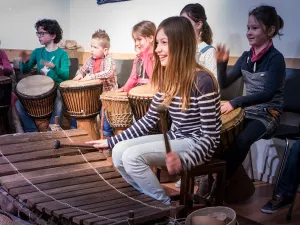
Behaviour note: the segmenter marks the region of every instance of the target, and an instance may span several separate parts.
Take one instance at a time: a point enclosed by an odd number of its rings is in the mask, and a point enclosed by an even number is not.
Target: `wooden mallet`
[[[160,117],[161,125],[161,129],[164,139],[166,151],[166,153],[170,153],[171,151],[171,150],[169,142],[167,135],[167,131],[168,131],[166,119],[167,115],[167,109],[165,105],[162,104],[157,107],[157,112],[159,113]]]
[[[54,145],[54,149],[65,148],[86,148],[93,149],[97,149],[99,148],[95,148],[93,145],[87,144],[61,144],[61,143],[59,140],[55,140]]]

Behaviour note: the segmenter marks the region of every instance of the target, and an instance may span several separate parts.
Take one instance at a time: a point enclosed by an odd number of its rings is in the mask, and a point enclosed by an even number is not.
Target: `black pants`
[[[236,139],[235,141],[224,154],[221,158],[227,162],[227,164],[226,179],[229,180],[235,173],[240,165],[242,164],[246,157],[248,152],[249,152],[251,145],[258,140],[262,138],[266,131],[267,130],[265,126],[261,121],[252,119],[245,119],[244,122],[244,128],[243,130]]]
[[[293,197],[299,185],[300,181],[300,140],[299,140],[295,142],[291,148],[283,173],[279,181],[278,186],[277,193],[280,193],[288,197]]]

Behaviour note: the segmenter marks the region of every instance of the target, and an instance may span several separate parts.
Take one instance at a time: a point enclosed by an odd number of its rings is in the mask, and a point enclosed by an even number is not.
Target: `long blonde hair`
[[[197,46],[195,35],[191,35],[194,31],[190,22],[187,18],[181,17],[170,17],[161,22],[156,32],[155,39],[156,40],[157,33],[161,30],[163,30],[168,39],[168,64],[164,67],[162,66],[155,50],[157,47],[157,42],[155,41],[154,47],[155,65],[151,80],[151,84],[155,89],[160,91],[165,94],[163,104],[169,106],[173,98],[176,96],[182,97],[182,108],[183,110],[188,108],[192,88],[197,88],[195,84],[195,71],[206,71],[211,77],[213,81],[215,91],[218,92],[218,85],[216,80],[212,73],[196,62],[196,44]]]

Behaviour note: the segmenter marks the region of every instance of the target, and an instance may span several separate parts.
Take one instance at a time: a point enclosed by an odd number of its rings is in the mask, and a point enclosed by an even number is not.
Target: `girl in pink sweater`
[[[123,91],[127,92],[133,87],[149,83],[152,75],[153,69],[153,54],[154,38],[156,30],[156,27],[154,23],[150,21],[141,21],[133,27],[132,32],[132,36],[135,42],[135,49],[139,52],[134,61],[131,74],[128,80],[124,86],[117,91],[123,92]]]

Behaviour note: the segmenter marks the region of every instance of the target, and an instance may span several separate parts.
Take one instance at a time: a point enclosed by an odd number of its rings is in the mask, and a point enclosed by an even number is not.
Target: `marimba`
[[[8,193],[7,197],[17,209],[24,213],[34,221],[41,224],[51,220],[52,224],[82,224],[86,225],[93,224],[101,225],[122,224],[126,225],[131,224],[146,224],[151,221],[164,218],[170,215],[170,208],[151,198],[137,191],[127,183],[106,159],[106,157],[95,148],[81,150],[87,161],[83,157],[76,148],[63,148],[56,150],[53,149],[54,140],[58,139],[62,143],[70,143],[70,139],[67,138],[66,134],[76,143],[88,141],[92,139],[83,131],[79,130],[69,130],[64,132],[60,131],[41,133],[30,133],[14,136],[10,135],[0,136],[0,182],[4,193]],[[127,217],[133,210],[134,218]],[[98,175],[100,174],[111,185],[109,185]]]

